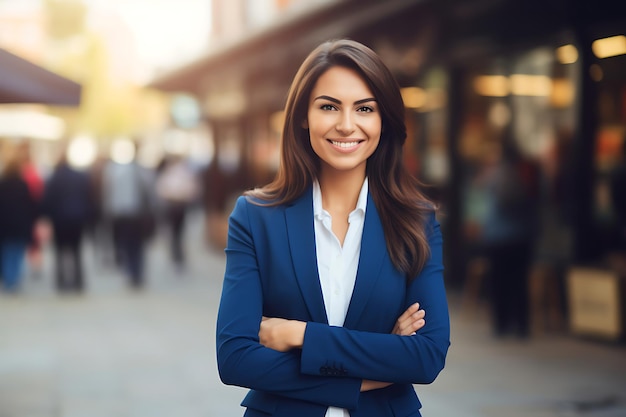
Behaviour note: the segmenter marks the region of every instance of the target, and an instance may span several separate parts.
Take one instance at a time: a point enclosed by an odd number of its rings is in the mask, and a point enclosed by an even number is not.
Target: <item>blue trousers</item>
[[[28,242],[21,240],[5,240],[0,243],[0,251],[3,282],[5,289],[10,291],[14,291],[18,289],[22,273],[23,265]]]

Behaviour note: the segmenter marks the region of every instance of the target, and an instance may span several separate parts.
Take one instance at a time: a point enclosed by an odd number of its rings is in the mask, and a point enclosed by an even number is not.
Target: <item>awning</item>
[[[208,78],[220,79],[221,74],[242,71],[247,73],[270,74],[281,71],[286,63],[292,61],[300,62],[312,48],[321,42],[332,38],[343,37],[352,30],[364,27],[388,16],[400,13],[412,7],[427,2],[423,0],[337,0],[312,9],[305,13],[282,20],[258,33],[252,33],[232,44],[224,45],[221,49],[213,50],[196,61],[154,79],[148,87],[170,92],[188,92],[196,95],[203,84],[203,79]],[[292,67],[287,73],[292,76]],[[268,78],[263,77],[265,83]],[[280,77],[286,79],[290,77]]]
[[[21,58],[0,48],[0,103],[34,103],[67,106],[76,106],[80,105],[81,85]]]

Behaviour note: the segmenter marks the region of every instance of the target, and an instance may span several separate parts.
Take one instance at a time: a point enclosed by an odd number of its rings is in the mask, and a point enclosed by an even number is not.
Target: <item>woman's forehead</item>
[[[359,100],[365,98],[374,98],[374,95],[364,77],[358,72],[350,68],[339,66],[334,66],[322,73],[315,83],[311,93],[311,99],[315,99],[318,95],[325,95],[335,97],[334,95],[349,97],[358,97],[354,100]]]

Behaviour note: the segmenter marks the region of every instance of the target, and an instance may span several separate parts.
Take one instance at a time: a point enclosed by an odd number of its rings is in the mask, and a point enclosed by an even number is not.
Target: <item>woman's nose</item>
[[[336,128],[338,132],[344,135],[348,135],[352,133],[355,129],[355,123],[354,125],[353,115],[349,112],[341,112],[337,124]]]

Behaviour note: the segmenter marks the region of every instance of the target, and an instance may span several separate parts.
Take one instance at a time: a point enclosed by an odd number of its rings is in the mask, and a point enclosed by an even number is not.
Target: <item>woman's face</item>
[[[361,170],[365,173],[366,162],[376,149],[380,140],[382,121],[378,105],[371,90],[358,73],[345,67],[335,66],[323,73],[317,81],[310,95],[306,124],[309,130],[310,140],[313,150],[321,160],[321,170],[349,171],[354,170]]]

